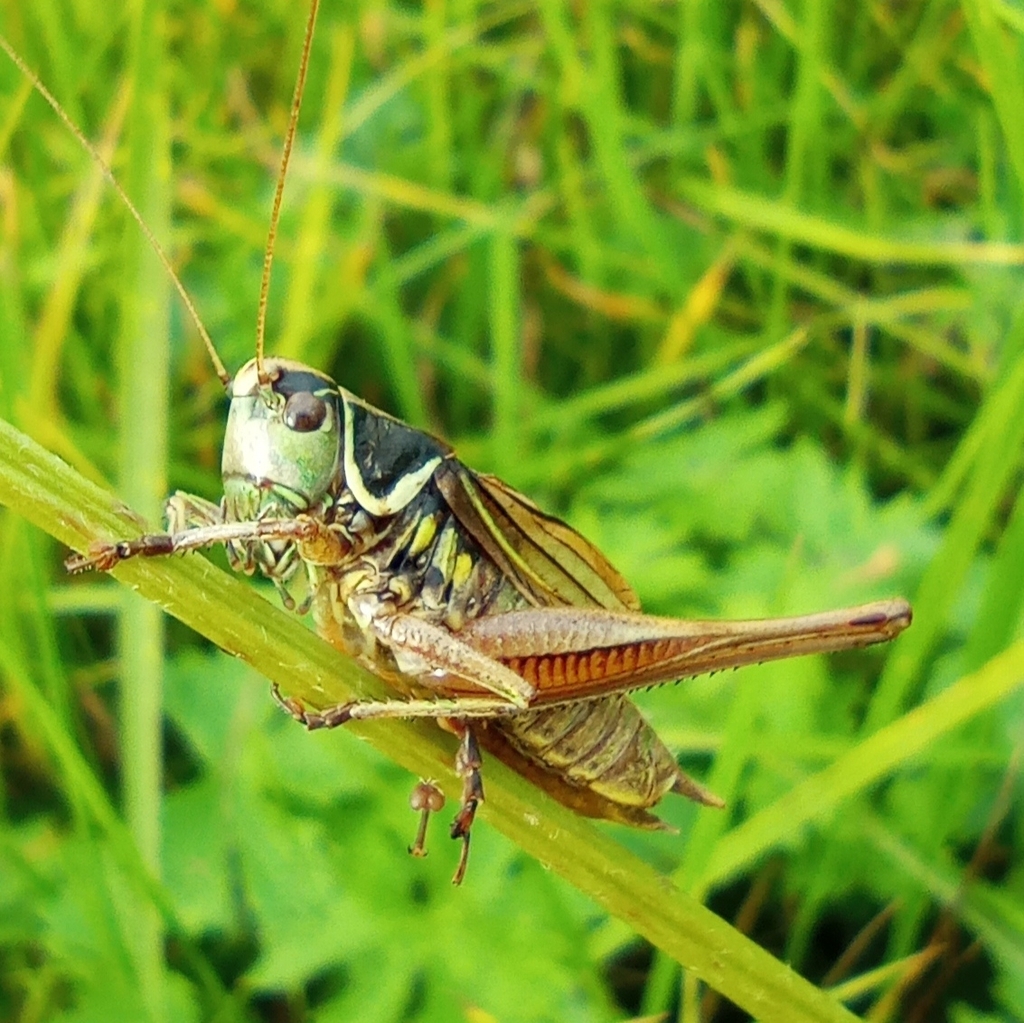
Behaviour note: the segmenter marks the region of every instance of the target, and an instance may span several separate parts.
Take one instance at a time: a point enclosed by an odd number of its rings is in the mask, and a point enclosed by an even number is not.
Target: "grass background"
[[[981,1021],[1024,1018],[1019,682],[1024,516],[1016,500],[1024,438],[1024,324],[1019,311],[1024,134],[1024,13],[1011,2],[477,4],[329,3],[322,12],[277,255],[268,347],[327,369],[363,398],[452,440],[469,465],[496,472],[575,524],[608,553],[654,612],[697,617],[797,613],[902,592],[915,602],[915,626],[888,650],[763,666],[638,696],[669,745],[730,804],[721,814],[668,799],[660,810],[680,834],[607,833],[797,970],[872,1019]],[[410,860],[409,774],[348,734],[306,736],[272,707],[263,680],[107,579],[66,580],[61,547],[13,513],[0,517],[0,1019],[600,1020],[667,1011],[684,1020],[747,1018],[636,936],[645,927],[611,916],[481,820],[466,887],[449,889],[455,850],[435,825],[428,859]],[[0,416],[152,519],[174,487],[215,498],[224,400],[165,275],[88,156],[10,64],[0,60]],[[251,357],[262,243],[305,16],[291,5],[4,3],[0,28],[110,160],[175,263],[230,368]],[[140,887],[120,819],[161,882]]]

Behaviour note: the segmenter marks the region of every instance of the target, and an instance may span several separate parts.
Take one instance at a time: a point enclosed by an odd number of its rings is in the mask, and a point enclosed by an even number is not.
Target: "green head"
[[[263,361],[263,383],[254,359],[234,376],[222,458],[225,520],[231,522],[289,519],[302,512],[351,530],[353,542],[363,530],[372,535],[376,521],[397,515],[417,497],[450,450],[441,442],[366,404],[317,370],[291,360],[272,358]],[[228,542],[228,557],[234,569],[250,573],[258,567],[283,590],[294,578],[301,559],[294,543],[284,540]]]
[[[222,476],[229,520],[249,520],[265,517],[285,517],[319,508],[337,481],[341,462],[343,422],[339,389],[329,377],[298,362],[272,358],[263,363],[268,383],[260,386],[255,360],[250,361],[234,377],[222,459]]]

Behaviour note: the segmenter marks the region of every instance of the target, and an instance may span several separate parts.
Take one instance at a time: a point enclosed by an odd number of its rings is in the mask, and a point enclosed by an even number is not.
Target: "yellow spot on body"
[[[450,578],[451,572],[451,567],[456,555],[458,537],[455,530],[449,521],[439,538],[436,551],[433,558],[433,562],[442,572],[446,579]]]
[[[437,520],[433,517],[426,517],[420,521],[412,541],[409,547],[409,554],[414,557],[425,550],[433,540],[436,534],[437,526]]]
[[[462,552],[457,556],[452,579],[454,587],[460,588],[468,581],[474,566],[474,559],[468,552]]]

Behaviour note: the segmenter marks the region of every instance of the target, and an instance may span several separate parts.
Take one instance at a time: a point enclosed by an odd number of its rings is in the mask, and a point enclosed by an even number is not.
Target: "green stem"
[[[120,452],[119,491],[148,517],[158,514],[167,488],[165,467],[167,446],[170,347],[164,342],[170,331],[171,283],[159,259],[138,231],[126,235],[124,267],[134,283],[122,290],[119,389]],[[161,811],[164,618],[153,604],[125,591],[118,619],[118,654],[121,678],[119,716],[124,812],[140,854],[156,878],[161,877]],[[124,184],[137,199],[141,215],[159,237],[170,238],[171,132],[163,50],[164,12],[160,0],[138,0],[132,5],[130,63],[133,94],[128,133],[130,155]],[[166,1000],[163,925],[154,907],[144,907],[127,924],[140,993],[152,1023],[163,1023],[171,1017]]]
[[[577,816],[492,758],[487,765],[488,800],[482,812],[488,822],[727,998],[765,1023],[848,1023],[855,1018],[839,1004],[683,892],[588,821]],[[274,608],[250,587],[199,557],[139,560],[121,564],[113,575],[229,652],[249,662],[290,693],[315,704],[384,696],[382,685],[358,665],[310,633],[298,619]],[[60,460],[0,420],[0,501],[63,543],[83,551],[95,540],[137,535],[141,525],[116,499],[81,477]],[[452,738],[424,723],[388,721],[347,726],[415,775],[438,778],[446,791],[459,791],[451,766],[454,750]]]

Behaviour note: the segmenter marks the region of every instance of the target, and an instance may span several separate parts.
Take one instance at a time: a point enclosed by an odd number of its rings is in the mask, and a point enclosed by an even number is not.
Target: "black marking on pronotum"
[[[353,452],[363,485],[373,497],[382,500],[395,488],[396,482],[416,474],[430,462],[444,458],[449,450],[433,437],[354,402],[348,402],[353,430]]]

